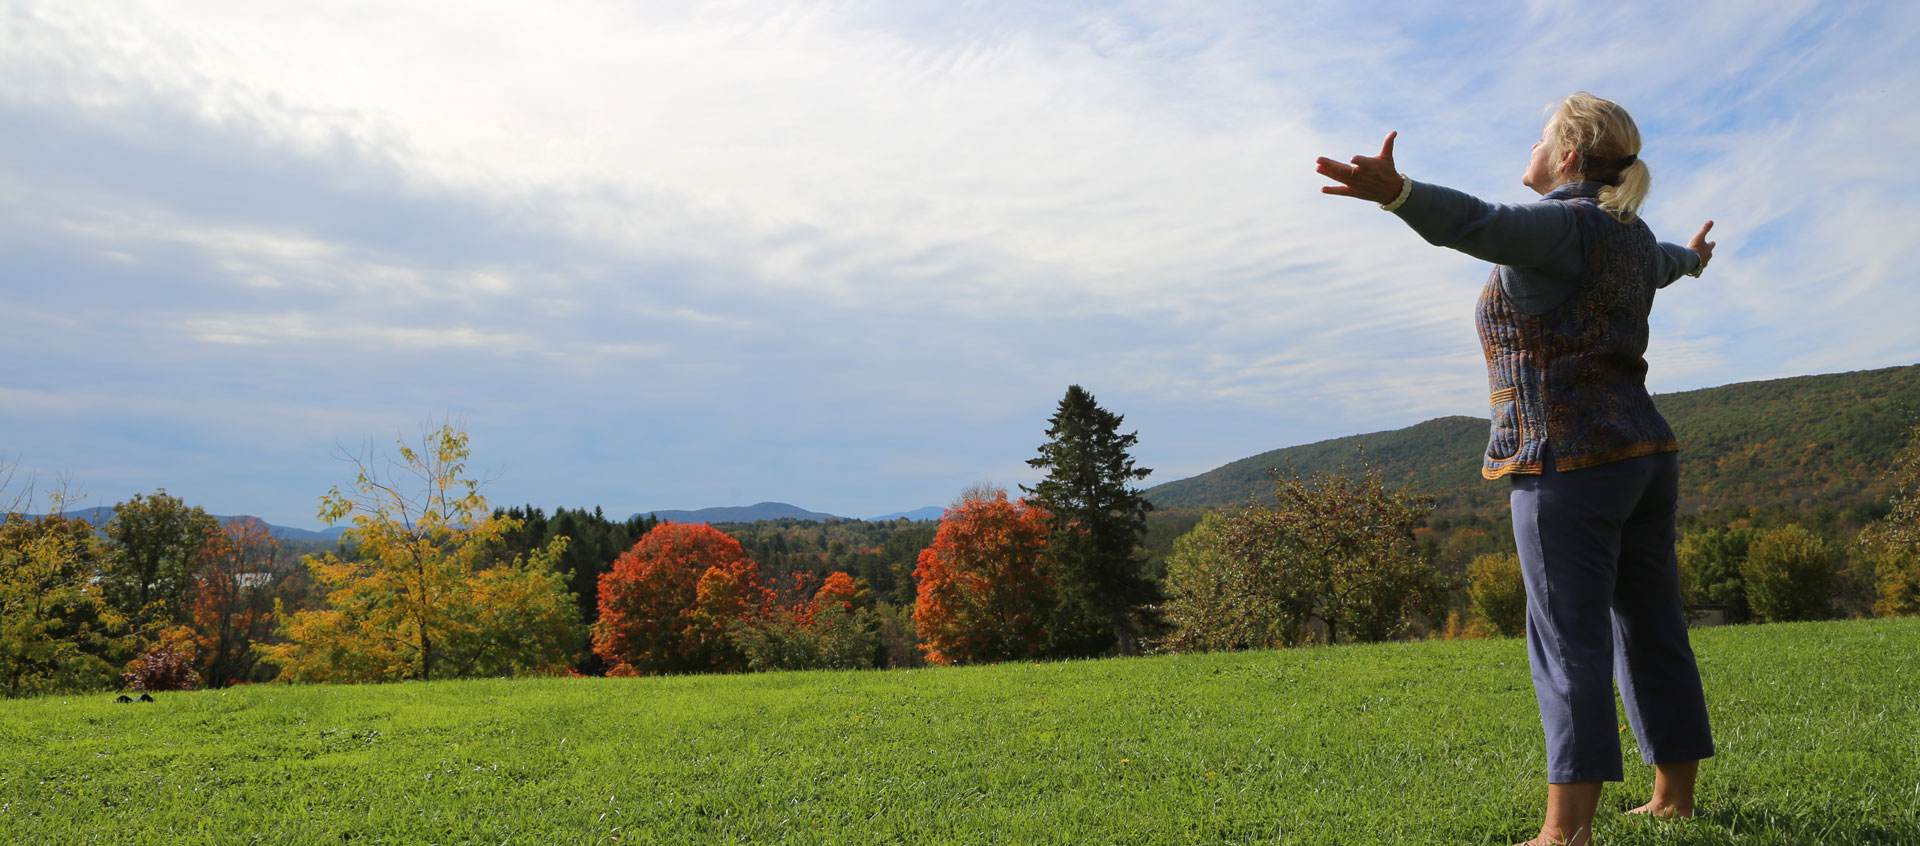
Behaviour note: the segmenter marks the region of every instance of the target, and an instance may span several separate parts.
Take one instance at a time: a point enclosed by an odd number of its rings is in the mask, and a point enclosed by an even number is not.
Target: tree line
[[[390,456],[358,455],[353,480],[321,497],[322,517],[347,526],[338,549],[292,560],[257,519],[217,520],[161,490],[120,503],[102,528],[58,512],[30,518],[16,500],[0,527],[0,691],[9,696],[122,687],[161,690],[270,681],[341,683],[523,675],[632,675],[818,668],[848,669],[1347,643],[1418,637],[1513,636],[1521,631],[1525,603],[1509,534],[1496,518],[1431,514],[1431,500],[1387,485],[1378,471],[1275,475],[1270,498],[1156,525],[1188,527],[1162,556],[1149,554],[1151,505],[1134,485],[1150,473],[1130,456],[1138,437],[1080,386],[1071,386],[1048,422],[1045,442],[1029,463],[1044,475],[1017,496],[990,486],[963,491],[937,524],[774,521],[726,526],[609,519],[598,509],[491,508],[467,471],[468,436],[451,426],[436,427]],[[1894,498],[1848,540],[1833,540],[1833,524],[1689,517],[1678,555],[1689,602],[1737,623],[1920,612],[1920,426],[1888,471]]]

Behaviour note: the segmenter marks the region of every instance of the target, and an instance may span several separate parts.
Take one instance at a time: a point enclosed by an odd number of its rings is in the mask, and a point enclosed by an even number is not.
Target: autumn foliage
[[[345,682],[551,674],[565,670],[580,642],[578,611],[555,564],[567,545],[562,537],[527,555],[498,560],[503,538],[520,529],[519,520],[489,513],[478,481],[464,476],[468,435],[448,425],[426,433],[419,448],[399,443],[399,460],[356,459],[360,472],[348,492],[337,487],[321,500],[321,516],[329,522],[350,521],[341,551],[308,560],[314,579],[326,592],[324,607],[276,615],[283,643],[255,647],[257,654],[281,668],[281,678],[292,681]]]
[[[93,527],[83,520],[59,516],[59,500],[48,515],[30,519],[17,512],[0,519],[0,696],[17,697],[62,690],[109,687],[117,680],[115,669],[127,654],[126,621],[105,602],[94,579],[103,558],[102,546]]]
[[[611,665],[608,675],[619,676],[743,670],[748,665],[745,656],[729,637],[730,626],[762,617],[774,603],[772,593],[762,584],[757,566],[746,557],[740,542],[706,525],[665,522],[658,525],[618,559],[599,582],[599,618],[593,627],[593,649]]]
[[[944,514],[931,546],[921,553],[915,575],[920,585],[914,619],[928,660],[944,665],[1016,659],[1039,654],[1046,644],[1045,622],[1056,603],[1047,552],[1049,527],[1047,511],[1023,501],[1009,502],[1005,490],[970,493]]]
[[[194,645],[200,658],[199,674],[209,685],[218,686],[248,680],[257,658],[251,646],[268,638],[274,625],[272,600],[266,585],[279,548],[267,524],[253,517],[231,518],[209,536],[197,553],[195,584],[189,594],[189,609],[197,636]]]
[[[163,630],[156,642],[143,654],[129,663],[121,677],[129,689],[137,691],[177,691],[198,689],[201,685],[201,677],[196,668],[195,634],[189,627],[180,626]]]
[[[836,571],[830,574],[823,582],[808,606],[808,620],[818,617],[823,612],[830,612],[835,609],[848,614],[855,610],[857,600],[862,592],[852,577],[848,573]]]

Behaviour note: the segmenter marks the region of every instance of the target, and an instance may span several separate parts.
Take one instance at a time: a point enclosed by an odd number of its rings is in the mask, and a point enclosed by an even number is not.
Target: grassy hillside
[[[112,705],[106,696],[8,701],[0,728],[0,839],[7,843],[176,842],[1065,843],[1510,844],[1531,834],[1543,795],[1544,760],[1522,643],[1510,640],[1400,644],[932,670],[664,678],[491,681],[348,687],[261,687],[163,696],[153,705]],[[1700,820],[1668,823],[1620,815],[1650,791],[1650,774],[1638,765],[1602,799],[1601,840],[1609,844],[1908,844],[1920,842],[1920,618],[1712,629],[1695,635],[1721,754],[1703,768]]]
[[[1902,442],[1904,428],[1920,414],[1920,364],[1902,367],[1744,383],[1654,397],[1681,441],[1683,509],[1732,507],[1808,509],[1867,507],[1890,492],[1882,476]],[[1475,511],[1505,508],[1506,487],[1481,480],[1478,470],[1489,423],[1482,418],[1447,417],[1400,429],[1275,450],[1237,461],[1195,477],[1159,485],[1146,492],[1156,505],[1198,507],[1237,504],[1271,493],[1270,470],[1354,472],[1361,452],[1392,482],[1435,495],[1439,511]]]

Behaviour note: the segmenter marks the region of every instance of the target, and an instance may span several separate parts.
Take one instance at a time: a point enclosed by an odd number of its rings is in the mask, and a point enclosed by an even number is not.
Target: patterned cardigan
[[[1639,456],[1676,451],[1679,444],[1645,388],[1648,318],[1656,288],[1668,280],[1655,278],[1658,244],[1644,222],[1622,223],[1613,219],[1590,197],[1562,199],[1574,211],[1584,266],[1577,288],[1557,306],[1535,315],[1521,308],[1504,292],[1497,268],[1478,301],[1477,324],[1488,366],[1492,430],[1481,473],[1485,478],[1543,473],[1545,446],[1551,441],[1556,470],[1573,470]]]

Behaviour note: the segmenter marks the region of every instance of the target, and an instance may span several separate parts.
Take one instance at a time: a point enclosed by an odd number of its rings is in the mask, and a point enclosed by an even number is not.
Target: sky
[[[1139,435],[1134,457],[1160,484],[1268,450],[1456,415],[1485,416],[1485,374],[1471,315],[1488,266],[1426,243],[1374,204],[1319,194],[1314,157],[1374,154],[1390,129],[1402,172],[1502,203],[1535,199],[1518,181],[1551,105],[1577,89],[1621,102],[1638,121],[1654,185],[1643,215],[1661,239],[1682,243],[1708,218],[1719,246],[1707,274],[1661,291],[1653,318],[1649,387],[1659,392],[1919,362],[1920,3],[1890,2],[1353,3],[732,2],[84,2],[0,1],[0,460],[42,492],[60,483],[90,506],[162,489],[208,511],[315,529],[319,497],[354,478],[344,454],[383,453],[446,420],[471,434],[471,468],[494,505],[602,507],[611,515],[776,501],[858,518],[947,503],[972,484],[1031,485],[1033,457],[1067,385],[1081,384]]]

